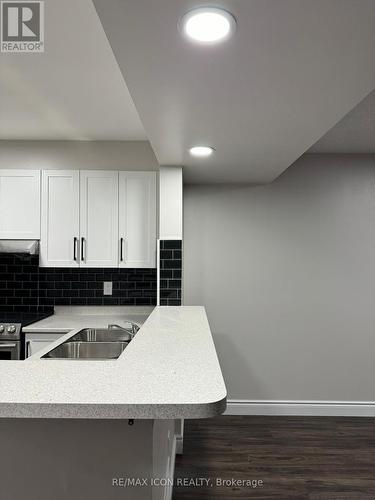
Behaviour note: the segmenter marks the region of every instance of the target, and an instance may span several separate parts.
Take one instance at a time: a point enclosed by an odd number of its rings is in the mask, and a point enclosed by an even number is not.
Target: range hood
[[[25,253],[33,255],[39,253],[39,240],[0,240],[0,253]]]

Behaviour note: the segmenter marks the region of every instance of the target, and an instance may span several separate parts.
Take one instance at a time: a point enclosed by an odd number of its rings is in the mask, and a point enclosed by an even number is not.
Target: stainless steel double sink
[[[116,325],[109,325],[108,328],[87,328],[83,329],[44,355],[43,354],[42,359],[102,360],[109,360],[117,359],[125,349],[136,333],[140,328],[132,322],[129,328],[120,327]]]
[[[66,342],[58,346],[43,356],[41,358],[52,359],[94,359],[98,360],[103,359],[117,359],[127,346],[128,342],[79,342],[73,341],[71,342]]]

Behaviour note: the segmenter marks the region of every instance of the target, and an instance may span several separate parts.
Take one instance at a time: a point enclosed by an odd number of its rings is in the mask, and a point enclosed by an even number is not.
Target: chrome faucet
[[[130,327],[129,329],[118,325],[116,324],[109,324],[108,326],[108,330],[120,330],[126,332],[130,334],[132,339],[133,339],[136,333],[138,332],[139,328],[135,323],[129,322]]]

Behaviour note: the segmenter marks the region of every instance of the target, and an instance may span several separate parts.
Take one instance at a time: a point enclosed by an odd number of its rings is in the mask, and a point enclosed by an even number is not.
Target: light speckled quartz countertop
[[[117,360],[96,361],[39,359],[42,355],[71,336],[84,327],[99,327],[132,319],[141,324],[150,312],[150,308],[137,308],[133,311],[126,308],[122,311],[106,311],[101,308],[80,312],[57,310],[57,314],[25,328],[25,333],[42,332],[62,332],[72,330],[45,349],[25,361],[8,361],[0,363],[0,418],[96,418],[100,419],[137,418],[204,418],[221,414],[226,408],[226,390],[204,307],[196,306],[155,307],[133,340]]]

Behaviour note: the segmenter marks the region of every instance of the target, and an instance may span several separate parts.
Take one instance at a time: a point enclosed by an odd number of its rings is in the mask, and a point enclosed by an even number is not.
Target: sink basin
[[[131,333],[122,330],[116,329],[109,329],[105,328],[101,329],[97,328],[87,328],[80,331],[69,339],[68,342],[75,342],[79,341],[84,342],[129,342],[131,339]]]
[[[132,339],[139,329],[138,325],[128,321],[124,326],[110,325],[106,328],[84,328],[50,351],[41,357],[45,359],[85,359],[89,360],[98,359],[117,359]]]
[[[84,342],[70,341],[70,338],[69,341],[61,344],[41,357],[45,359],[69,359],[102,360],[117,359],[124,350],[128,344],[128,342]]]

